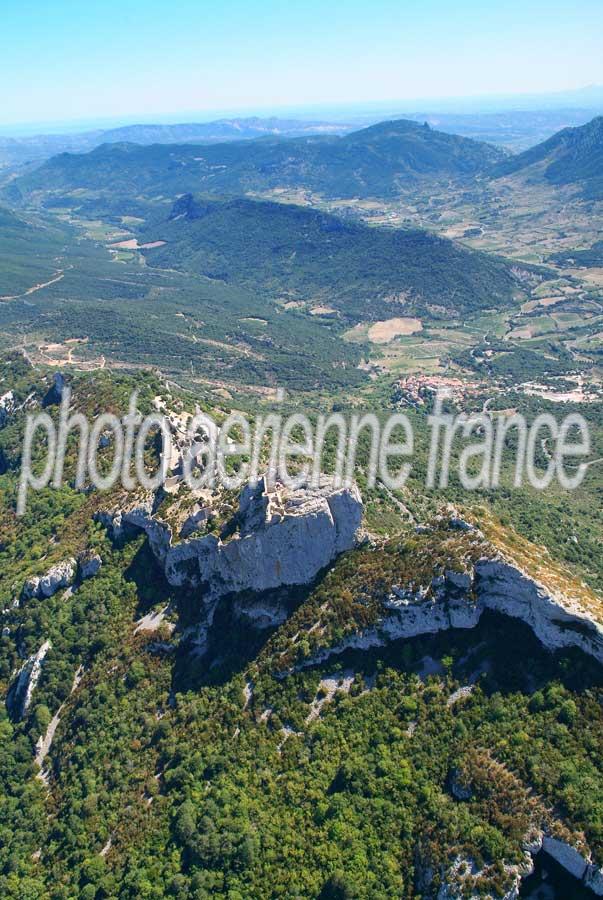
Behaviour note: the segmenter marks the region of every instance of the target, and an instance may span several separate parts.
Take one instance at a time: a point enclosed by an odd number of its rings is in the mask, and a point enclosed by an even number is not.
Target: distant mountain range
[[[594,88],[584,93],[584,107],[578,108],[567,99],[567,105],[541,109],[463,110],[438,109],[429,104],[411,111],[402,108],[370,112],[368,108],[361,113],[351,111],[348,122],[336,115],[332,121],[327,118],[255,117],[222,118],[211,122],[191,122],[180,124],[141,123],[76,132],[44,133],[16,137],[0,135],[0,166],[18,167],[36,164],[64,152],[88,152],[105,143],[165,144],[180,143],[211,143],[254,139],[261,137],[294,137],[314,135],[342,135],[386,120],[405,118],[449,133],[484,141],[515,151],[520,151],[546,139],[561,128],[585,124],[593,117],[593,108],[603,110],[603,92]]]
[[[86,190],[131,196],[143,194],[148,197],[169,196],[192,192],[231,194],[287,188],[313,191],[328,197],[396,197],[403,186],[427,178],[466,179],[488,171],[506,158],[504,152],[487,144],[438,131],[410,120],[400,120],[378,124],[341,137],[317,136],[289,139],[265,139],[206,145],[153,145],[117,144],[103,145],[88,154],[60,154],[11,184],[10,195],[14,201],[30,197],[38,192]]]
[[[127,142],[145,145],[157,143],[165,144],[194,142],[207,143],[275,136],[291,137],[312,134],[341,134],[353,130],[353,126],[319,121],[304,121],[292,119],[251,117],[247,118],[223,119],[207,123],[161,124],[136,124],[108,129],[101,129],[71,134],[43,134],[17,138],[0,136],[0,164],[20,165],[44,160],[63,152],[87,152],[105,143],[120,143]]]
[[[603,116],[594,119],[584,126],[564,129],[542,143],[517,156],[505,160],[495,171],[499,176],[523,173],[533,178],[541,178],[554,185],[564,185],[573,184],[580,185],[583,197],[587,199],[603,199]]]
[[[581,126],[563,129],[549,139],[514,157],[489,144],[446,133],[407,119],[379,123],[343,136],[315,135],[292,138],[265,138],[208,144],[105,144],[86,154],[62,153],[8,184],[2,194],[11,203],[32,202],[47,206],[73,206],[75,193],[78,207],[89,198],[103,198],[115,206],[134,210],[151,201],[169,202],[183,194],[234,196],[283,190],[312,192],[325,198],[351,199],[356,198],[396,199],[402,190],[435,181],[472,185],[476,177],[493,178],[521,175],[553,185],[576,185],[584,199],[603,199],[603,116]]]

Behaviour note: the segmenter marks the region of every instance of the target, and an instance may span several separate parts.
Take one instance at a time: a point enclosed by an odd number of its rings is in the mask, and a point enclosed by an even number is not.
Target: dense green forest
[[[333,216],[290,205],[238,199],[223,201],[196,199],[187,194],[176,202],[167,221],[151,224],[141,232],[144,242],[166,241],[166,245],[145,251],[149,265],[188,270],[215,279],[244,286],[279,299],[310,301],[336,309],[344,321],[353,323],[407,313],[431,311],[434,316],[458,316],[482,309],[503,308],[512,304],[523,288],[505,261],[474,252],[420,230],[377,229],[344,222]]]
[[[164,271],[141,265],[137,261],[117,263],[104,246],[82,238],[71,227],[54,225],[54,220],[41,219],[33,226],[8,213],[0,224],[0,293],[14,298],[0,303],[0,345],[5,349],[26,344],[37,355],[44,346],[69,340],[80,341],[79,350],[88,365],[105,365],[102,361],[161,367],[164,372],[181,377],[239,385],[281,385],[309,391],[321,384],[356,386],[366,378],[357,368],[362,355],[358,348],[336,338],[335,323],[315,319],[295,309],[283,309],[257,291],[235,284],[227,284],[188,272]],[[47,359],[56,358],[57,347],[47,353]],[[290,365],[294,354],[299,363]]]
[[[27,291],[37,284],[45,283],[60,273],[60,262],[65,243],[72,239],[68,230],[54,222],[42,224],[38,221],[29,222],[20,216],[7,209],[0,207],[0,302],[8,297],[18,295]]]
[[[438,131],[410,120],[401,119],[372,126],[343,137],[312,136],[289,139],[264,138],[253,141],[203,145],[155,145],[144,147],[133,144],[106,144],[87,154],[60,154],[11,184],[5,194],[15,200],[35,197],[38,192],[75,190],[116,191],[123,196],[162,196],[194,191],[235,194],[286,186],[303,188],[336,197],[393,197],[401,186],[425,178],[466,178],[485,171],[504,158],[503,152],[485,143]]]
[[[495,171],[498,176],[513,174],[537,165],[541,168],[544,178],[553,185],[579,185],[585,199],[594,200],[603,198],[603,117],[599,116],[583,126],[564,129],[542,143],[502,162]]]

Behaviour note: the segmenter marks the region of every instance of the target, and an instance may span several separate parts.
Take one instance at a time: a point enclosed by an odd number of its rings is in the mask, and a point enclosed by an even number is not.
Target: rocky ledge
[[[42,667],[46,656],[51,647],[50,641],[45,641],[36,653],[28,658],[19,671],[16,678],[7,695],[6,705],[10,715],[15,719],[20,719],[24,717],[30,706],[33,694],[42,672]]]
[[[95,552],[88,550],[78,556],[77,560],[71,557],[61,561],[53,566],[42,576],[32,576],[25,581],[21,593],[21,599],[25,601],[35,598],[39,599],[52,597],[59,589],[72,587],[78,579],[82,581],[95,576],[101,568],[102,562],[101,557]]]
[[[437,893],[437,900],[497,900],[518,900],[522,883],[534,870],[534,859],[541,851],[575,879],[577,889],[583,887],[589,890],[593,896],[603,896],[603,871],[593,859],[590,851],[579,843],[577,847],[568,839],[553,835],[541,830],[537,830],[526,836],[523,846],[524,858],[520,864],[503,864],[504,875],[502,882],[507,884],[502,893],[485,892],[478,887],[479,883],[492,874],[485,868],[481,867],[472,859],[458,855],[445,873],[442,885]]]
[[[596,596],[547,583],[524,570],[520,563],[486,540],[481,532],[469,525],[464,537],[467,547],[478,548],[479,554],[460,556],[458,562],[460,569],[449,568],[435,575],[423,584],[405,580],[405,573],[401,571],[398,583],[393,583],[381,599],[380,612],[374,624],[345,638],[341,643],[321,650],[304,664],[314,664],[349,649],[362,649],[384,645],[394,640],[456,628],[469,629],[476,626],[486,609],[525,621],[545,647],[554,650],[576,647],[603,664],[603,629],[600,612],[601,603]],[[459,530],[455,521],[450,520],[449,530]]]
[[[263,477],[254,485],[245,486],[239,497],[239,508],[218,534],[210,533],[178,540],[173,525],[161,518],[161,510],[154,514],[155,497],[151,496],[129,508],[99,513],[97,518],[105,524],[114,540],[119,540],[131,529],[145,531],[150,546],[170,585],[198,589],[204,610],[210,615],[220,597],[247,592],[258,594],[282,587],[309,584],[319,573],[342,553],[355,547],[363,540],[362,525],[363,505],[357,486],[337,488],[330,479],[324,479],[318,488],[306,487],[290,489],[278,484],[270,488]]]

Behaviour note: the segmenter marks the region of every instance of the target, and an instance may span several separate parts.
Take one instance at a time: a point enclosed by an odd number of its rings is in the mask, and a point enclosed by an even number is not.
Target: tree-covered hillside
[[[46,282],[58,274],[60,267],[58,258],[68,237],[66,230],[55,223],[41,222],[31,223],[7,209],[0,207],[0,300],[24,293],[39,284]]]
[[[266,139],[201,146],[189,145],[155,145],[144,147],[131,144],[104,145],[87,154],[62,154],[46,162],[35,171],[14,181],[6,191],[14,200],[31,198],[40,192],[86,190],[115,192],[125,195],[168,196],[186,192],[239,193],[285,187],[304,188],[330,197],[394,197],[402,187],[424,178],[465,178],[486,171],[504,158],[503,152],[487,144],[438,131],[408,119],[379,124],[344,136],[316,136],[291,139]]]
[[[505,261],[461,247],[424,231],[369,228],[363,225],[345,223],[336,217],[297,206],[240,199],[222,201],[185,195],[176,202],[168,219],[142,229],[144,242],[164,241],[166,245],[145,251],[149,265],[180,269],[270,294],[277,299],[313,301],[338,312],[345,322],[369,321],[407,312],[431,312],[436,318],[510,306],[522,286]]]
[[[535,177],[540,174],[552,185],[565,185],[570,184],[579,186],[585,199],[603,199],[603,117],[599,116],[583,126],[564,129],[542,143],[522,153],[503,162],[496,170],[497,177],[515,174],[526,170]]]

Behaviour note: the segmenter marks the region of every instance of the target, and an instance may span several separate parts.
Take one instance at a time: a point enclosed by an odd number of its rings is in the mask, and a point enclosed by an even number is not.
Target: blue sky
[[[2,0],[0,26],[0,124],[136,116],[147,119],[155,114],[259,110],[287,106],[455,96],[553,91],[602,82],[603,0],[577,0],[573,3],[537,0],[447,0],[358,0],[287,2],[271,0],[224,0],[209,4],[193,0]]]

